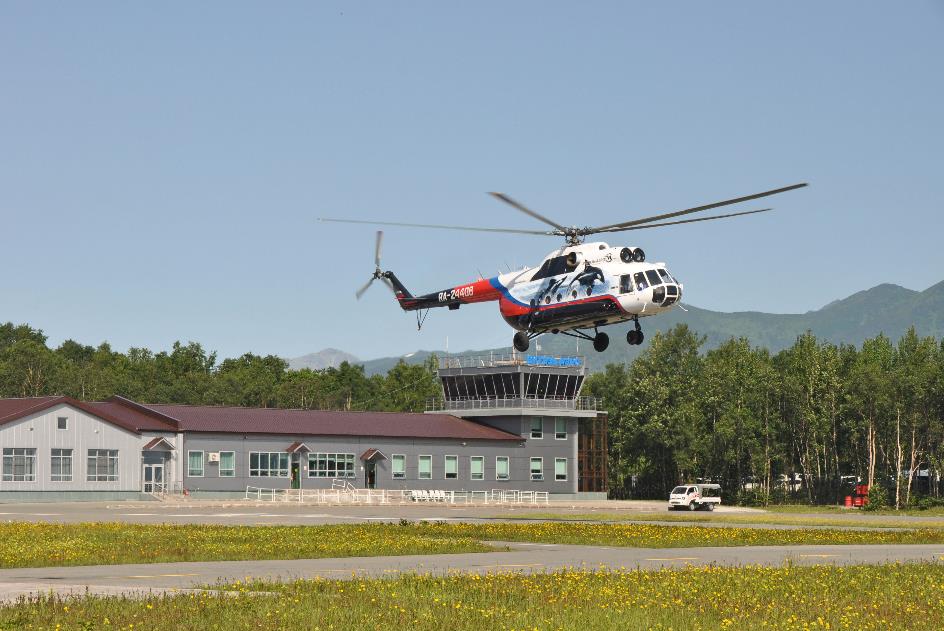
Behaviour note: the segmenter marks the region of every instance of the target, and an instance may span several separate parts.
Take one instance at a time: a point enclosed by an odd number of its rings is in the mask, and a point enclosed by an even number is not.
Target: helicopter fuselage
[[[612,247],[605,243],[596,242],[565,246],[552,252],[543,260],[541,265],[478,280],[420,296],[412,296],[392,272],[383,273],[391,282],[400,306],[405,310],[419,310],[440,307],[456,309],[465,304],[497,300],[502,318],[515,329],[533,333],[565,331],[573,329],[594,328],[665,312],[675,307],[681,298],[682,286],[667,271],[664,263],[646,263],[640,249],[627,247]]]

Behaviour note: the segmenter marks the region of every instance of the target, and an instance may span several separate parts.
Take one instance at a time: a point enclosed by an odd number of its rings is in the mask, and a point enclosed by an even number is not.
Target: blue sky
[[[502,190],[564,224],[604,224],[809,180],[811,187],[772,198],[776,213],[613,236],[610,242],[642,246],[686,283],[686,302],[709,309],[802,312],[885,281],[920,290],[944,279],[944,249],[940,247],[944,193],[944,72],[944,4],[918,3],[805,2],[775,3],[439,3],[0,3],[0,321],[27,322],[46,331],[54,345],[69,337],[84,343],[168,348],[174,340],[195,340],[227,357],[248,351],[294,356],[331,346],[368,358],[427,348],[485,348],[509,344],[513,331],[500,320],[495,303],[432,313],[421,333],[380,286],[356,303],[352,293],[372,272],[373,228],[315,222],[321,216],[527,228],[541,226],[484,195]],[[551,238],[389,228],[383,261],[415,292],[437,290],[512,266],[536,263],[559,242]]]

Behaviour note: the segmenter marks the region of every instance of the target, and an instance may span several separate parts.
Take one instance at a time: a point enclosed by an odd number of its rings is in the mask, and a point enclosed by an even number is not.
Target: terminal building
[[[606,417],[595,399],[579,396],[586,373],[583,359],[516,355],[442,358],[439,369],[442,397],[428,403],[426,413],[390,413],[146,404],[119,397],[93,403],[60,396],[0,400],[0,447],[2,454],[0,501],[139,499],[143,496],[185,492],[198,497],[242,497],[248,486],[267,488],[328,488],[339,479],[356,487],[410,490],[524,490],[549,492],[552,498],[606,497]]]

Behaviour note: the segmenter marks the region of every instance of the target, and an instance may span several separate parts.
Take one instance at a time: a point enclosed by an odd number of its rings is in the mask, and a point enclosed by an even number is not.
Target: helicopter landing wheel
[[[633,345],[641,345],[644,339],[644,333],[640,330],[630,330],[626,337],[628,344]]]
[[[594,349],[598,352],[602,352],[606,350],[609,344],[609,338],[606,333],[598,332],[593,339],[593,343]]]
[[[514,335],[513,340],[513,345],[516,350],[523,353],[527,351],[530,345],[529,337],[527,333],[523,331],[519,331]]]

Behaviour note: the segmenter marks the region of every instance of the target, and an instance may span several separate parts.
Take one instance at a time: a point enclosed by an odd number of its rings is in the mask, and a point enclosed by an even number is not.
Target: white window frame
[[[392,479],[405,479],[406,475],[406,454],[391,454],[391,475]],[[397,472],[395,464],[399,458],[402,466],[401,470]]]
[[[555,469],[554,473],[555,477],[555,481],[567,481],[568,477],[568,472],[567,474],[568,466],[568,458],[555,458]],[[557,465],[560,461],[564,463],[564,472],[563,477],[559,477],[559,475],[557,472]]]
[[[432,479],[432,455],[418,455],[418,479],[425,480]],[[424,477],[421,465],[423,459],[427,459],[429,463],[429,470]]]
[[[255,451],[249,451],[249,477],[289,478],[289,468],[290,470],[289,454],[285,452]],[[266,455],[267,466],[264,468],[260,466],[260,457],[263,453]],[[271,458],[273,455],[277,456],[277,467],[271,467]],[[252,458],[255,454],[257,465],[255,469],[252,468]],[[286,465],[284,469],[281,467],[283,458]],[[262,475],[263,470],[266,474]],[[271,472],[275,472],[274,476]]]
[[[188,450],[187,457],[187,477],[200,478],[204,477],[205,473],[206,456],[203,450]],[[200,454],[200,460],[201,466],[199,470],[199,474],[195,474],[191,464],[191,457],[195,454]]]
[[[485,479],[485,475],[484,468],[485,460],[484,456],[470,456],[470,480],[477,481],[481,481]],[[477,461],[480,465],[479,477],[475,477],[473,462]]]
[[[352,453],[336,452],[309,452],[308,457],[308,478],[355,478],[357,474],[356,455]],[[320,467],[320,462],[324,462],[324,467]],[[328,464],[333,461],[333,468]]]
[[[68,416],[59,416],[56,421],[57,425],[57,431],[64,431],[68,430],[69,420]],[[65,427],[60,427],[60,421],[65,421]]]
[[[87,449],[86,468],[86,481],[91,482],[119,482],[120,470],[119,450],[115,449],[96,449]],[[88,469],[89,460],[94,457],[96,460],[94,473],[90,473]],[[106,465],[104,475],[99,471],[99,463],[104,458]],[[112,461],[114,464],[114,474],[110,473]],[[94,451],[96,456],[91,456]]]
[[[218,470],[219,477],[236,477],[236,451],[221,451]],[[232,454],[232,468],[230,469],[224,468],[224,454]]]
[[[2,480],[14,482],[36,482],[37,460],[36,448],[21,448],[11,447],[2,449]],[[18,458],[22,460],[23,473],[19,475],[16,472],[16,463]]]
[[[496,456],[496,481],[506,481],[511,479],[510,474],[510,457],[506,456]],[[506,465],[505,468],[506,472],[505,477],[500,477],[499,469],[498,465],[499,461],[504,461]]]
[[[539,481],[544,480],[544,476],[543,457],[530,457],[529,462],[529,468],[530,480],[535,481]],[[537,460],[540,464],[540,472],[536,474],[532,464]]]
[[[544,417],[540,416],[535,417],[531,417],[529,421],[529,437],[534,440],[543,439],[544,435]],[[535,420],[539,422],[540,428],[536,435],[534,427]]]
[[[459,476],[459,460],[458,455],[444,455],[444,479],[453,479],[457,480]],[[448,463],[451,458],[455,465],[455,471],[450,475],[448,468]]]
[[[73,479],[73,454],[74,452],[72,448],[52,448],[50,452],[50,482],[71,482]],[[67,459],[69,463],[69,471],[68,475],[62,473],[63,469],[63,464]],[[59,464],[59,474],[54,473],[55,469],[54,464],[58,458]],[[56,455],[57,450],[60,454]],[[67,454],[61,453],[66,451]]]
[[[567,419],[562,417],[556,417],[554,422],[555,424],[555,440],[567,440]],[[558,424],[563,424],[563,432],[558,432]]]

